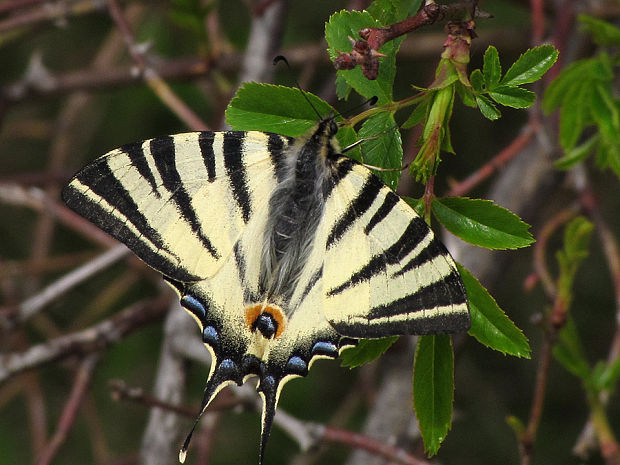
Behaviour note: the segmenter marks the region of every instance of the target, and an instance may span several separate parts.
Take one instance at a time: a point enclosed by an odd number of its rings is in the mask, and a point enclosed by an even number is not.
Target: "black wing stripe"
[[[240,286],[243,290],[244,295],[244,299],[246,302],[250,302],[258,300],[258,296],[254,296],[250,288],[250,283],[248,283],[246,271],[247,266],[246,265],[245,257],[241,248],[240,242],[238,242],[233,246],[233,250]],[[259,293],[263,293],[265,291],[263,289],[259,289]]]
[[[242,213],[242,217],[245,223],[249,221],[251,214],[251,206],[250,195],[247,182],[245,166],[243,160],[243,150],[242,143],[245,136],[244,132],[233,132],[232,131],[224,133],[223,143],[224,163],[229,177],[233,195]]]
[[[396,194],[391,191],[389,191],[380,207],[371,218],[369,222],[366,226],[364,230],[365,234],[369,234],[375,226],[377,226],[381,221],[387,217],[392,210],[399,202],[399,198]]]
[[[299,306],[304,301],[307,296],[322,277],[323,268],[321,265],[321,268],[316,271],[311,277],[304,290],[299,300]]]
[[[215,157],[213,147],[214,133],[210,132],[202,132],[199,134],[198,141],[199,145],[204,164],[207,171],[208,181],[213,182],[217,176],[215,162]]]
[[[434,238],[419,254],[408,262],[398,271],[391,277],[397,277],[434,259],[439,256],[448,256],[448,253],[443,244]]]
[[[134,210],[132,218],[126,220],[111,213],[91,198],[85,195],[70,184],[63,190],[63,201],[82,216],[95,224],[121,242],[125,244],[144,261],[167,276],[171,276],[178,281],[187,282],[196,281],[198,277],[189,273],[178,265],[178,257],[176,263],[149,247],[144,236],[148,237],[155,247],[165,248],[158,234],[151,230],[149,226],[144,224],[145,218],[139,218],[139,214]],[[89,177],[82,174],[78,179],[84,184],[88,185],[93,192],[107,200],[111,196],[101,196],[103,182],[97,182],[95,189],[93,185],[87,184]],[[133,224],[138,233],[138,235],[128,226],[128,222]],[[118,202],[118,196],[113,202]],[[150,230],[149,234],[144,232]]]
[[[219,259],[220,255],[210,240],[204,233],[196,212],[193,207],[191,198],[184,185],[176,168],[175,146],[173,137],[169,136],[151,140],[150,145],[150,150],[155,162],[157,168],[163,181],[164,187],[171,193],[171,197],[181,215],[190,226],[192,230],[213,258]]]
[[[150,185],[156,197],[160,198],[161,196],[153,173],[147,161],[143,148],[143,142],[137,142],[135,143],[127,144],[120,148],[120,150],[126,153],[131,161],[132,166],[136,168],[140,174]]]
[[[380,273],[385,271],[388,265],[394,264],[400,261],[416,247],[424,238],[429,233],[429,229],[424,220],[419,217],[414,217],[399,239],[381,254],[376,255],[365,265],[342,284],[328,291],[327,295],[332,296],[340,293],[346,289],[367,280]]]
[[[371,206],[375,201],[384,185],[376,176],[370,175],[358,195],[350,204],[345,212],[336,223],[328,235],[327,244],[327,248],[329,248],[342,237],[356,219],[360,218]]]
[[[349,172],[351,172],[355,163],[352,159],[346,157],[342,157],[337,160],[335,168],[325,188],[324,199],[328,198],[335,187],[346,177]]]
[[[284,138],[277,134],[270,133],[268,139],[268,149],[275,172],[278,183],[282,182],[286,174],[286,162],[284,154],[285,146]]]
[[[78,174],[77,178],[80,182],[88,187],[96,194],[117,210],[130,222],[158,248],[167,248],[159,233],[150,225],[147,219],[142,213],[130,194],[111,170],[106,160],[102,159]],[[113,215],[107,212],[99,219],[87,213],[89,206],[94,203],[90,198],[85,205],[69,204],[81,214],[88,214],[88,218],[105,231],[116,237],[116,230],[108,224]]]
[[[463,290],[460,276],[455,269],[440,280],[423,287],[414,293],[383,305],[372,308],[368,314],[369,322],[373,320],[415,312],[442,306],[455,305],[466,303],[466,295]]]

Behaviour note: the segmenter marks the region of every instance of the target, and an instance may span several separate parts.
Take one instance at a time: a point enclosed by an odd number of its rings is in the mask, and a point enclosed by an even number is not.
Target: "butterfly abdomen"
[[[294,288],[311,252],[319,222],[323,214],[325,202],[324,194],[329,181],[330,165],[332,161],[327,152],[339,149],[332,144],[333,130],[330,119],[320,122],[310,136],[299,138],[287,151],[287,172],[270,199],[269,220],[264,239],[262,271],[262,281],[268,297],[279,295],[287,299]]]

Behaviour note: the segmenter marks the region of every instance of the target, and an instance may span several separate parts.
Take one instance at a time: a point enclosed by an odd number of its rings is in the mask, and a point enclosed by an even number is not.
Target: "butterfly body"
[[[335,138],[337,127],[331,119],[322,120],[304,136],[295,139],[263,132],[189,133],[148,140],[109,152],[78,173],[63,192],[64,201],[72,208],[127,245],[148,264],[160,272],[179,294],[182,304],[202,329],[202,340],[214,356],[201,409],[205,409],[221,388],[230,383],[242,384],[248,377],[259,377],[258,390],[263,400],[261,455],[262,460],[282,385],[294,377],[304,376],[317,358],[336,358],[343,348],[355,344],[357,338],[410,334],[448,333],[466,330],[469,326],[467,299],[455,263],[422,219],[404,202],[366,168],[341,154]]]

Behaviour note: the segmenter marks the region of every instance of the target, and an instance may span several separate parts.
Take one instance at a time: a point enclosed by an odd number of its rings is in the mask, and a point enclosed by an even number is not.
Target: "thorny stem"
[[[359,31],[360,39],[353,41],[352,51],[340,53],[334,61],[334,68],[341,70],[349,70],[361,65],[364,76],[372,81],[378,77],[379,67],[379,58],[385,56],[378,49],[386,43],[423,26],[430,25],[441,20],[445,20],[459,22],[481,17],[491,17],[487,13],[480,11],[477,7],[477,0],[471,0],[447,5],[440,5],[433,2],[427,2],[415,15],[388,26],[376,28],[364,28]]]

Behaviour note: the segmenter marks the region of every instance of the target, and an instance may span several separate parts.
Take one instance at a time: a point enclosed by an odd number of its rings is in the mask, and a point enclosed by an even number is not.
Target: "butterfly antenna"
[[[302,88],[296,78],[294,78],[295,83],[297,87],[300,91],[304,98],[317,115],[319,119],[323,119],[321,115],[316,108],[312,103],[308,97],[306,93]],[[277,55],[273,60],[273,66],[277,65],[281,61],[285,63],[287,67],[291,70],[291,67],[287,59],[282,55]]]

